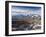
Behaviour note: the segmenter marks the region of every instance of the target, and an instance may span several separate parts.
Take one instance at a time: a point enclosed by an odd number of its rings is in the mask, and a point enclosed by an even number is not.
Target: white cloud
[[[30,10],[26,10],[16,9],[12,9],[12,15],[16,15],[20,14],[27,15],[32,13],[32,11]]]

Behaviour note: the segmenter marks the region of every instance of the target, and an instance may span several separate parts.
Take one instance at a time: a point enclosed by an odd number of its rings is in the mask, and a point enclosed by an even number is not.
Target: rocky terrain
[[[41,16],[36,14],[31,14],[33,15],[26,15],[28,16],[22,15],[20,15],[12,16],[12,31],[19,31],[28,30],[32,30],[41,29]]]

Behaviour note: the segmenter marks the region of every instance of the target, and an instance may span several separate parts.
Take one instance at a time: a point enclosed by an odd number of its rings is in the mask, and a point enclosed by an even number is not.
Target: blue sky
[[[12,10],[14,9],[17,10],[17,9],[20,10],[28,10],[33,12],[30,14],[37,14],[41,15],[41,7],[37,7],[29,6],[12,6]],[[17,13],[12,13],[13,15]],[[14,11],[12,11],[12,12],[13,12]]]

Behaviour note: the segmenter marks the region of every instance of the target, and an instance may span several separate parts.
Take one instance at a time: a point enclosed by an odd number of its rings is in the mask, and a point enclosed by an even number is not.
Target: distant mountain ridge
[[[26,15],[28,16],[22,15],[20,15],[12,16],[12,20],[21,20],[30,19],[34,17],[34,16],[37,17],[42,17],[40,15],[36,14],[32,14],[30,15]]]

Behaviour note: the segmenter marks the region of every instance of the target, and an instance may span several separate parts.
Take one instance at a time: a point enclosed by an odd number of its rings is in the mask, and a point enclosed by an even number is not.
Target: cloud
[[[23,15],[34,14],[39,14],[40,16],[41,12],[41,8],[39,7],[31,7],[27,8],[29,7],[25,7],[21,6],[23,7],[18,7],[12,8],[12,15],[17,15],[22,14]]]

